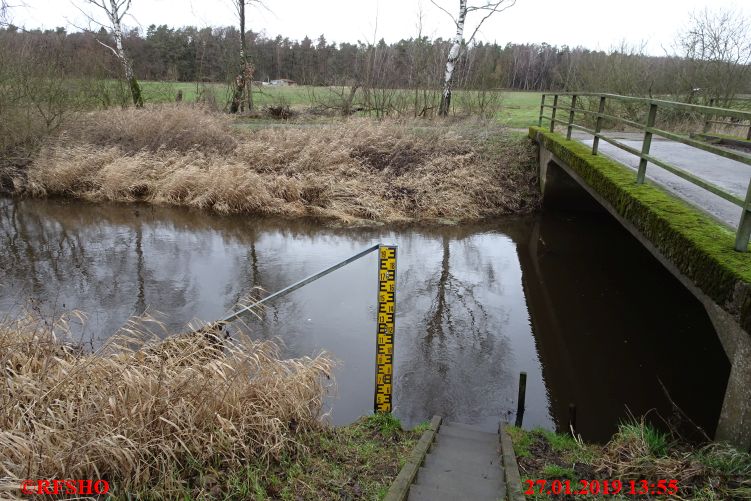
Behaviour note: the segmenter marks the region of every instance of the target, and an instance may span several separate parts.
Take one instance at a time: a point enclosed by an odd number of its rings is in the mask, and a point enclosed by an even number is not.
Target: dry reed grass
[[[117,492],[171,499],[194,488],[189,473],[191,467],[227,469],[261,465],[299,448],[295,434],[318,428],[325,381],[330,375],[331,362],[323,356],[280,361],[277,346],[267,342],[256,342],[239,334],[217,346],[217,339],[201,334],[172,336],[163,341],[154,335],[159,323],[132,323],[95,353],[84,356],[61,341],[68,332],[64,321],[51,326],[37,318],[29,316],[0,323],[0,366],[4,382],[0,390],[0,497],[16,493],[22,479],[106,479]]]
[[[348,222],[470,220],[536,209],[539,198],[534,187],[534,154],[528,142],[499,131],[491,136],[478,127],[417,127],[408,123],[382,123],[355,119],[333,126],[246,131],[231,127],[225,117],[193,106],[166,106],[142,110],[107,111],[88,114],[45,146],[28,171],[27,192],[37,196],[63,195],[95,201],[138,201],[209,209],[223,214],[240,213],[294,217],[313,216]]]

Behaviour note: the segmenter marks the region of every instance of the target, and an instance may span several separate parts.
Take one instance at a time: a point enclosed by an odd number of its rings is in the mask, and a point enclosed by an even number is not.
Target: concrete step
[[[484,488],[474,485],[461,485],[454,483],[444,482],[440,484],[434,484],[426,485],[418,482],[411,486],[408,498],[409,501],[456,501],[468,500],[477,501],[496,501],[504,499],[506,493],[501,490],[489,488]]]
[[[453,462],[455,464],[460,464],[475,468],[484,468],[491,465],[500,467],[501,463],[500,455],[496,452],[492,452],[485,450],[478,452],[477,449],[470,444],[461,443],[446,444],[445,442],[440,444],[436,443],[432,448],[429,457],[431,456],[436,459]]]
[[[427,469],[434,469],[442,472],[449,473],[453,472],[472,477],[478,477],[482,478],[487,477],[491,478],[496,476],[503,480],[504,476],[502,466],[500,459],[492,461],[473,463],[462,462],[458,461],[454,458],[439,456],[430,453],[426,458],[423,465]]]
[[[489,488],[494,492],[500,489],[503,484],[502,477],[499,470],[485,475],[477,473],[469,474],[461,472],[432,467],[423,467],[418,470],[417,482],[423,485],[453,485],[475,487],[484,489]]]
[[[444,422],[441,427],[441,429],[446,426],[453,428],[458,428],[469,431],[474,431],[482,433],[489,433],[489,431],[478,426],[461,423],[453,422]],[[497,430],[493,430],[491,433],[497,435]]]
[[[482,442],[496,444],[499,442],[499,438],[498,434],[472,430],[462,426],[447,424],[449,425],[442,425],[439,430],[439,435],[449,436],[453,436],[458,438],[476,440]]]
[[[497,440],[488,441],[463,438],[454,436],[448,433],[442,435],[440,431],[436,437],[435,446],[445,446],[450,449],[455,449],[479,457],[498,457],[500,448]]]

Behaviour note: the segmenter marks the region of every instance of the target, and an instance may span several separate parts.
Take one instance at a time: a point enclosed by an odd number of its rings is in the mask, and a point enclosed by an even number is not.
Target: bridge
[[[704,306],[730,362],[731,368],[715,438],[732,443],[745,451],[751,448],[751,258],[748,252],[751,235],[751,154],[751,112],[690,104],[609,94],[581,93],[561,93],[542,96],[538,126],[529,128],[529,137],[539,145],[539,180],[545,206],[577,210],[606,210],[649,250]],[[741,129],[741,137],[726,135],[725,130]],[[686,134],[692,124],[700,126],[696,134]],[[658,296],[660,291],[644,291]],[[669,130],[681,127],[682,133]]]

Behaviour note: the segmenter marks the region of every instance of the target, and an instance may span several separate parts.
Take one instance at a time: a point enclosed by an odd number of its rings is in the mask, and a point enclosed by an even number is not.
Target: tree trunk
[[[456,23],[457,31],[452,43],[447,60],[444,81],[444,86],[439,111],[439,116],[447,116],[450,108],[452,93],[452,80],[456,65],[460,55],[462,40],[463,42],[464,29],[467,13],[467,0],[460,0],[460,8],[459,17]]]
[[[128,58],[122,42],[123,34],[116,0],[110,0],[111,10],[107,11],[109,15],[112,24],[116,46],[116,53],[123,66],[126,81],[129,87],[134,105],[139,108],[143,107],[143,98],[141,92],[140,86],[134,74],[131,62]]]
[[[245,29],[245,4],[246,0],[237,0],[240,28],[240,40],[241,44],[240,53],[240,70],[238,75],[235,79],[235,89],[230,107],[230,113],[236,113],[243,110],[247,106],[248,111],[253,111],[252,86],[252,81],[254,70],[253,66],[248,62]]]

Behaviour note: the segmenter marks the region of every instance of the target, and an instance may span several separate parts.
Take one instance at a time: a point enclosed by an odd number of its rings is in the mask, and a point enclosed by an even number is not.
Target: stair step
[[[479,426],[466,424],[462,423],[452,422],[446,422],[442,424],[441,429],[447,426],[453,428],[458,428],[469,431],[473,431],[481,433],[491,433],[497,435],[498,431],[497,430],[489,431]]]
[[[501,461],[500,454],[494,451],[492,452],[486,450],[478,452],[476,448],[460,443],[448,444],[444,443],[438,443],[434,444],[428,457],[433,457],[433,458],[478,468],[483,468],[489,465],[494,465],[500,467]]]
[[[494,461],[479,462],[475,463],[458,461],[454,458],[449,458],[440,456],[433,454],[429,454],[426,458],[423,465],[427,469],[436,469],[447,473],[452,472],[456,472],[468,476],[484,476],[491,477],[496,475],[503,480],[504,476],[500,458]]]
[[[495,440],[489,442],[457,437],[447,434],[442,435],[440,431],[436,437],[435,445],[444,445],[449,448],[453,448],[473,454],[479,457],[499,457],[499,443]]]
[[[483,432],[468,429],[464,427],[453,425],[442,425],[439,430],[439,435],[448,435],[460,438],[464,438],[493,444],[497,444],[499,441],[499,436],[493,433]]]
[[[412,485],[409,492],[408,500],[415,501],[429,500],[432,501],[456,501],[461,500],[484,501],[497,501],[505,498],[505,491],[502,486],[499,488],[483,488],[475,485],[444,482],[437,484],[426,485],[419,482]]]
[[[499,469],[486,475],[477,472],[470,474],[453,470],[447,470],[442,468],[428,467],[421,467],[418,471],[417,482],[423,485],[454,485],[475,487],[484,489],[487,488],[497,491],[503,484]]]

